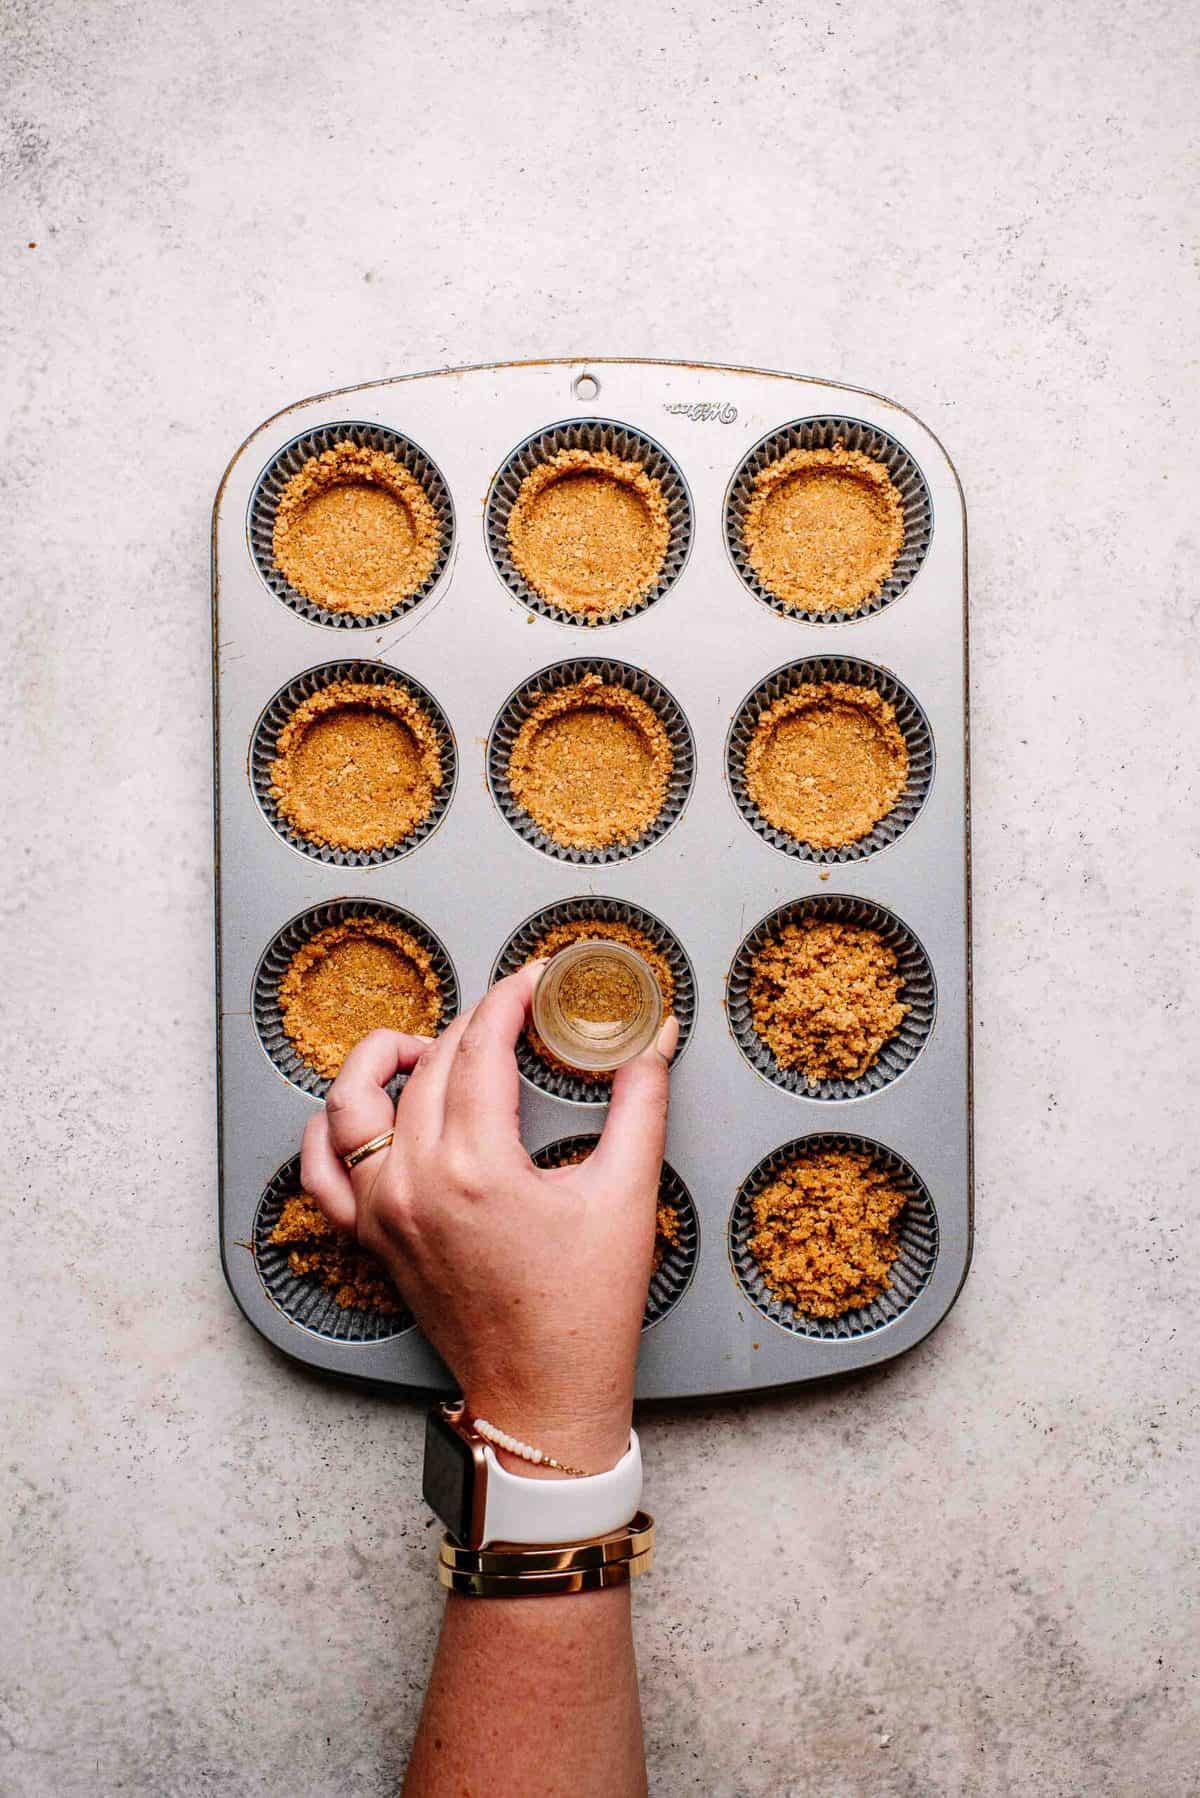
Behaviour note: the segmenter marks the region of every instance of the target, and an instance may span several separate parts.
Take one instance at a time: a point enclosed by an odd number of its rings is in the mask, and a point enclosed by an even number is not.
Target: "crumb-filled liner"
[[[728,1248],[735,1279],[750,1302],[773,1323],[795,1335],[831,1341],[860,1338],[890,1324],[913,1303],[930,1278],[938,1255],[939,1229],[935,1205],[922,1179],[903,1158],[879,1143],[854,1135],[818,1133],[786,1142],[762,1159],[740,1185],[729,1219]],[[749,1245],[756,1229],[751,1201],[797,1156],[830,1151],[868,1153],[876,1166],[890,1176],[907,1196],[899,1227],[900,1252],[891,1269],[889,1287],[871,1303],[829,1319],[807,1315],[776,1296],[767,1285]]]
[[[788,1093],[821,1102],[860,1099],[889,1085],[910,1067],[931,1035],[936,1009],[936,983],[929,957],[917,937],[901,919],[882,906],[863,898],[835,893],[809,895],[779,907],[759,921],[740,943],[728,973],[725,1000],[729,1027],[743,1056],[760,1076]],[[871,1066],[859,1078],[822,1078],[811,1084],[802,1069],[781,1067],[770,1048],[753,1027],[749,992],[754,958],[786,925],[815,920],[871,929],[894,954],[904,983],[897,997],[909,1009],[895,1035],[883,1045]]]
[[[695,1023],[697,994],[693,965],[679,940],[659,918],[640,907],[610,897],[582,896],[545,906],[525,920],[509,938],[496,959],[491,976],[493,982],[517,971],[529,961],[541,939],[557,925],[588,921],[624,924],[642,933],[662,955],[671,970],[675,985],[672,1010],[679,1023],[679,1041],[673,1066],[685,1050]],[[606,1104],[611,1096],[612,1081],[597,1079],[584,1072],[567,1072],[545,1060],[533,1047],[524,1031],[516,1044],[517,1069],[531,1085],[555,1097],[575,1103]]]
[[[688,487],[679,466],[660,444],[630,426],[614,421],[598,418],[561,422],[532,434],[513,450],[495,475],[488,495],[484,519],[485,539],[495,570],[510,593],[527,609],[566,624],[587,628],[600,628],[640,614],[664,596],[680,576],[691,552],[694,516]],[[623,461],[639,463],[661,486],[668,513],[669,539],[661,570],[652,587],[634,601],[608,614],[585,616],[546,598],[530,584],[513,561],[508,534],[509,521],[524,481],[539,466],[565,450],[607,451]]]
[[[405,1309],[395,1313],[339,1305],[333,1292],[312,1277],[294,1275],[289,1264],[289,1244],[273,1244],[269,1238],[278,1224],[286,1201],[301,1191],[300,1158],[297,1154],[277,1171],[260,1198],[254,1222],[252,1253],[263,1285],[270,1298],[292,1322],[322,1337],[343,1342],[372,1343],[387,1340],[412,1327],[414,1321]]]
[[[605,658],[581,658],[554,664],[526,679],[504,702],[492,726],[487,745],[487,783],[498,810],[518,836],[544,854],[582,866],[626,861],[644,852],[660,840],[680,818],[690,795],[695,771],[696,753],[692,730],[681,707],[665,687],[642,669]],[[672,753],[672,771],[661,810],[645,831],[632,843],[617,842],[588,849],[564,846],[551,838],[513,796],[508,779],[509,760],[521,728],[541,699],[558,689],[576,684],[587,674],[597,674],[604,683],[623,687],[641,698],[656,714],[666,733]]]
[[[448,1023],[460,1009],[458,978],[445,947],[431,929],[418,918],[396,906],[380,900],[361,898],[330,901],[310,908],[295,917],[278,932],[260,958],[253,983],[252,1010],[260,1045],[278,1071],[299,1090],[317,1098],[323,1098],[332,1083],[302,1058],[285,1030],[279,996],[279,984],[295,954],[322,930],[358,917],[383,919],[406,930],[427,950],[442,993],[442,1023]],[[399,1075],[388,1090],[397,1094],[405,1078]]]
[[[249,775],[255,797],[269,825],[291,847],[313,859],[335,866],[360,867],[383,865],[407,855],[429,838],[442,822],[453,799],[458,773],[457,745],[446,713],[430,692],[404,671],[378,662],[362,660],[341,660],[310,668],[279,690],[266,706],[254,730],[249,751]],[[405,837],[392,844],[368,851],[312,842],[290,824],[272,794],[271,767],[277,756],[279,735],[297,708],[319,691],[341,682],[405,687],[422,706],[436,734],[442,762],[442,782],[424,819]]]
[[[738,576],[756,599],[785,617],[813,623],[846,622],[878,613],[897,599],[912,583],[926,557],[933,529],[932,501],[924,476],[910,453],[888,433],[859,419],[826,415],[798,419],[770,433],[752,448],[738,466],[727,490],[724,513],[726,547]],[[836,444],[865,455],[885,467],[902,503],[905,541],[894,566],[878,593],[852,608],[798,608],[768,589],[751,566],[744,541],[745,520],[757,475],[793,450],[832,449]]]
[[[350,629],[378,627],[400,618],[429,597],[444,576],[453,549],[455,529],[454,509],[448,485],[437,466],[421,447],[401,433],[383,426],[357,420],[324,425],[299,435],[281,448],[261,472],[248,504],[247,531],[252,559],[263,582],[278,599],[310,622],[336,628]],[[389,608],[367,614],[332,609],[321,605],[293,587],[275,563],[274,536],[277,507],[288,482],[312,459],[344,441],[391,455],[420,483],[436,514],[441,534],[437,558],[431,571],[415,590]]]
[[[861,659],[838,657],[812,657],[787,664],[767,675],[742,701],[733,717],[725,743],[726,777],[737,809],[755,831],[775,848],[798,859],[823,864],[858,861],[897,841],[917,818],[932,787],[935,759],[932,731],[923,710],[908,689],[889,671]],[[869,688],[891,704],[908,753],[908,778],[897,802],[867,835],[852,843],[828,848],[814,847],[767,821],[749,793],[745,773],[746,754],[760,719],[774,703],[803,685],[841,683]]]
[[[680,1242],[666,1247],[660,1267],[651,1275],[642,1325],[643,1332],[658,1323],[678,1304],[691,1282],[698,1259],[700,1234],[699,1218],[692,1197],[682,1179],[668,1163],[664,1162],[661,1170],[657,1204],[674,1208],[680,1219]],[[532,1158],[536,1167],[551,1168],[564,1165],[581,1151],[591,1152],[600,1139],[596,1134],[582,1134],[557,1140],[537,1151]]]

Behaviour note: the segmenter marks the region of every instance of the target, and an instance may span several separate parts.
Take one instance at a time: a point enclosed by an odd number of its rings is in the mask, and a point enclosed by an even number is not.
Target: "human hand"
[[[668,1104],[668,1063],[678,1040],[677,1020],[667,1019],[656,1046],[617,1071],[602,1140],[582,1164],[547,1171],[535,1168],[519,1140],[516,1043],[526,1024],[540,968],[534,965],[500,982],[432,1042],[382,1029],[355,1046],[303,1138],[301,1180],[327,1217],[383,1259],[417,1321],[459,1382],[470,1412],[590,1473],[613,1466],[628,1446],[637,1347],[653,1251],[657,1195]],[[390,1128],[396,1133],[390,1146],[347,1171],[340,1158]],[[398,1070],[412,1070],[396,1107],[383,1089]],[[510,1460],[522,1472],[543,1472]]]

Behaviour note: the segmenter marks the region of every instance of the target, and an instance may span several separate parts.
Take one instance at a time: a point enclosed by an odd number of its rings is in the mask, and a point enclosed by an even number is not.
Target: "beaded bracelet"
[[[474,1418],[471,1426],[480,1437],[510,1454],[534,1465],[543,1465],[573,1477],[589,1477],[583,1470],[560,1461],[548,1453],[521,1441],[481,1418]]]

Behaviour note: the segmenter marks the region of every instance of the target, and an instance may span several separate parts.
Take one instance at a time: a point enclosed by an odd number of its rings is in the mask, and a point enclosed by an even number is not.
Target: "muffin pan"
[[[220,484],[213,519],[221,1251],[228,1281],[247,1318],[275,1345],[316,1369],[408,1390],[449,1391],[450,1376],[407,1318],[339,1313],[329,1294],[295,1279],[266,1241],[283,1197],[296,1186],[299,1137],[328,1084],[298,1060],[278,1022],[277,983],[291,951],[322,925],[364,910],[395,917],[433,948],[448,1012],[509,965],[533,927],[596,904],[598,915],[650,925],[678,963],[687,1046],[673,1070],[667,1167],[687,1203],[683,1250],[652,1289],[637,1378],[644,1399],[743,1391],[826,1377],[884,1361],[920,1342],[950,1310],[968,1268],[972,1236],[967,833],[965,516],[955,472],[937,441],[911,414],[876,395],[787,375],[680,363],[594,360],[489,366],[388,380],[305,401],[263,424],[239,449]],[[355,664],[353,678],[406,680],[433,707],[450,756],[436,817],[392,852],[314,852],[279,823],[264,775],[286,709]],[[746,1042],[739,950],[773,914],[815,910],[857,922],[882,917],[911,968],[913,1012],[872,1078],[808,1091]],[[292,593],[270,564],[270,523],[282,484],[306,456],[343,436],[393,450],[425,484],[444,527],[441,555],[430,580],[393,612],[365,618],[325,612]],[[502,521],[529,458],[564,445],[601,446],[649,459],[668,489],[672,543],[658,588],[620,618],[589,626],[525,591],[507,555]],[[588,852],[551,845],[506,793],[503,749],[538,694],[591,668],[634,687],[667,723],[677,761],[665,811],[638,844]],[[852,850],[804,852],[756,817],[737,768],[755,712],[804,679],[865,681],[891,699],[910,751],[910,782],[894,813]],[[741,549],[740,523],[752,474],[776,454],[841,442],[887,463],[905,502],[906,547],[882,593],[852,614],[803,614],[781,606],[759,587]],[[836,1321],[796,1317],[764,1288],[745,1245],[750,1198],[783,1157],[816,1140],[870,1149],[909,1189],[892,1287],[872,1305]],[[536,1157],[603,1127],[603,1100],[586,1082],[535,1079],[522,1059],[523,1139]]]

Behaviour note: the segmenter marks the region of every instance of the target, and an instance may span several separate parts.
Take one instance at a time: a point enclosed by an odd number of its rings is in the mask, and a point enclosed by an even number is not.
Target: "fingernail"
[[[660,1030],[655,1043],[656,1052],[668,1063],[672,1060],[677,1048],[679,1037],[679,1020],[673,1013],[667,1019]]]

